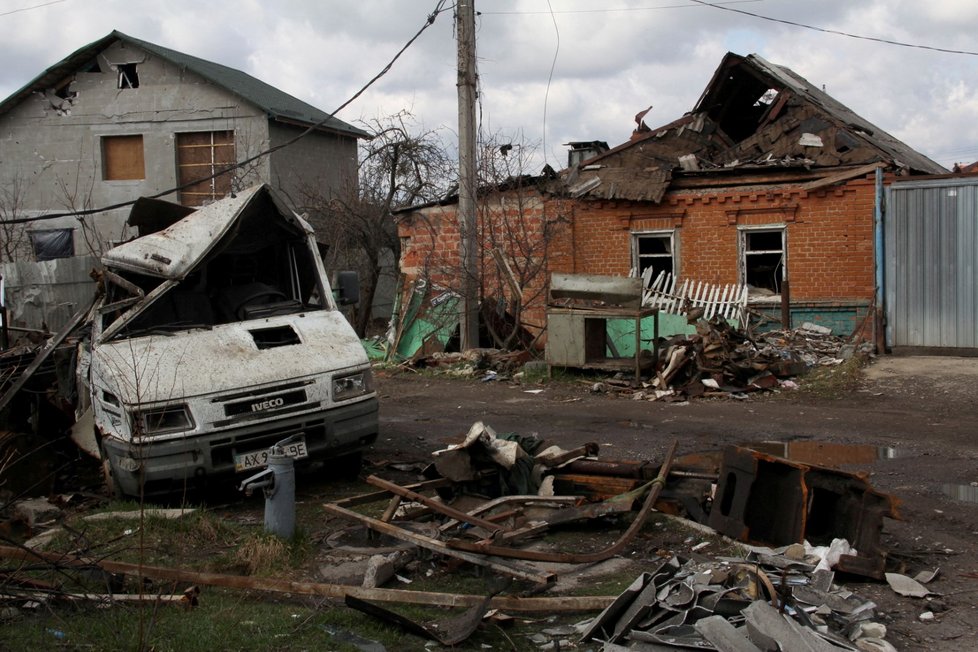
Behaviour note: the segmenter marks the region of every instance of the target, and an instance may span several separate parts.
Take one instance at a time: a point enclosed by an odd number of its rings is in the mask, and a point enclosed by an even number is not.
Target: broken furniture
[[[708,522],[711,527],[724,534],[743,541],[779,545],[809,541],[814,544],[828,543],[835,538],[844,538],[858,551],[858,555],[843,555],[836,567],[840,571],[855,573],[882,580],[885,568],[885,552],[879,544],[884,517],[899,519],[898,500],[893,496],[875,491],[864,477],[835,469],[796,462],[741,447],[729,447],[724,451],[715,498]]]
[[[643,368],[653,368],[658,358],[658,308],[642,307],[643,280],[639,278],[554,273],[551,277],[547,310],[547,329],[546,360],[550,368],[557,366],[614,371],[633,370],[636,382],[640,381]],[[630,320],[634,322],[634,355],[620,356],[608,330],[608,320]],[[642,318],[653,316],[652,357],[642,357]]]

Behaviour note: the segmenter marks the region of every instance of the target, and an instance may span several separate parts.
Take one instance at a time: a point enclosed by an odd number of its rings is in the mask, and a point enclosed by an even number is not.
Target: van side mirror
[[[358,273],[355,271],[340,271],[335,274],[333,283],[333,287],[336,294],[337,303],[341,305],[353,305],[359,303],[360,297],[360,291]]]

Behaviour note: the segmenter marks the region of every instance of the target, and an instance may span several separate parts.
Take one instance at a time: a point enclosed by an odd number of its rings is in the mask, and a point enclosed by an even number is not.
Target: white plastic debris
[[[856,555],[857,551],[849,545],[848,540],[835,538],[829,546],[821,546],[813,547],[807,541],[804,543],[806,555],[819,559],[815,570],[830,570],[835,567],[842,555]]]

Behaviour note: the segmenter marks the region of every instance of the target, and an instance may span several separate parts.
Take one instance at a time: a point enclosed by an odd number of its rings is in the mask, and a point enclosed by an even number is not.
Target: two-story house
[[[358,140],[370,135],[244,72],[115,32],[83,47],[47,69],[0,104],[0,250],[12,322],[35,327],[42,321],[52,328],[65,321],[71,310],[92,287],[81,284],[75,294],[50,294],[53,286],[67,279],[84,280],[94,256],[135,233],[127,224],[128,202],[148,195],[190,206],[200,206],[241,188],[265,181],[293,200],[312,189],[322,196],[356,183]],[[124,206],[79,217],[73,212],[120,205]],[[9,263],[55,260],[42,268]],[[30,288],[31,299],[18,293]]]

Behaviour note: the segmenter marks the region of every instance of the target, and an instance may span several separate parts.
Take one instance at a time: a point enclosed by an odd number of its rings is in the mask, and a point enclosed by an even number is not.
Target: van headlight
[[[143,435],[149,435],[190,430],[194,428],[194,423],[187,405],[177,405],[139,411],[133,413],[133,422]]]
[[[372,392],[372,374],[370,370],[365,370],[356,373],[334,378],[332,382],[332,397],[334,401],[341,401],[360,396]]]

